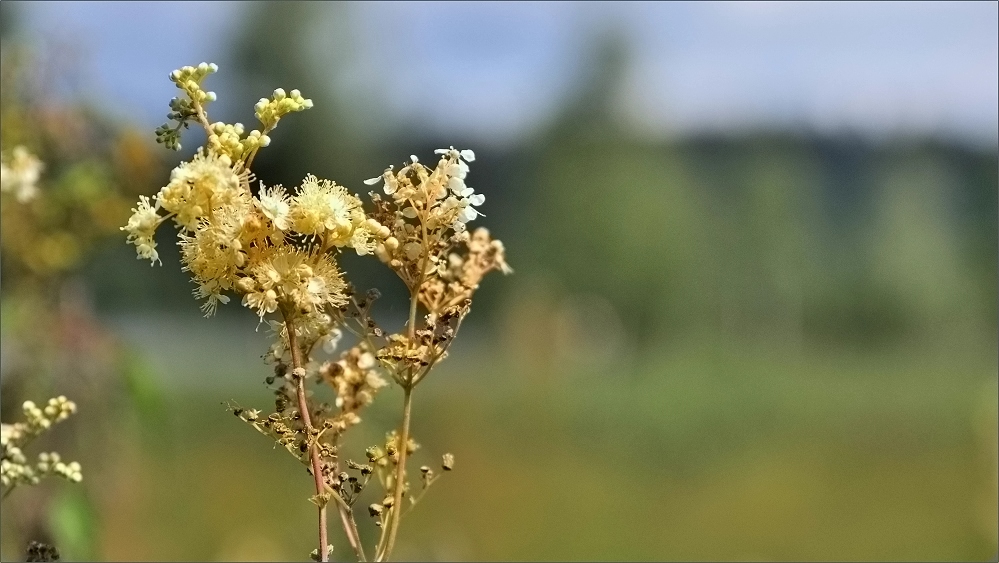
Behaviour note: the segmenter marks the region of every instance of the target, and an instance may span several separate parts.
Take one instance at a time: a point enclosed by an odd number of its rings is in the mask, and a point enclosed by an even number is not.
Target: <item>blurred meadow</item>
[[[159,234],[163,267],[149,268],[117,232],[137,194],[155,194],[174,165],[204,142],[192,129],[178,155],[152,143],[175,89],[166,74],[182,65],[217,62],[218,119],[249,122],[253,103],[276,87],[301,89],[316,108],[286,121],[254,165],[264,183],[294,185],[310,172],[364,193],[363,180],[408,157],[451,145],[477,151],[468,183],[486,195],[481,224],[505,242],[513,276],[487,278],[452,355],[415,400],[416,463],[442,450],[456,454],[456,468],[406,518],[396,556],[414,560],[982,560],[995,559],[999,537],[999,369],[997,365],[999,154],[999,10],[996,3],[354,3],[10,2],[0,3],[4,72],[3,149],[27,142],[51,157],[42,179],[64,194],[85,193],[91,219],[65,220],[69,237],[88,235],[78,260],[40,270],[15,212],[5,209],[0,278],[2,293],[2,418],[8,423],[26,398],[78,393],[81,412],[68,422],[58,451],[83,464],[83,485],[55,481],[14,494],[2,504],[2,559],[20,559],[29,539],[49,539],[71,560],[301,560],[314,541],[309,485],[293,462],[227,412],[223,402],[267,407],[267,337],[253,313],[233,302],[204,320],[167,229]],[[346,255],[342,262],[357,287],[382,289],[381,322],[403,324],[402,287],[392,273]],[[401,391],[393,387],[371,407],[373,428],[394,427]],[[13,103],[14,73],[33,85],[28,101],[64,112],[30,113]],[[58,338],[39,321],[40,300],[56,303]],[[353,560],[340,529],[330,525],[336,560]],[[350,444],[355,458],[380,437],[369,427]],[[368,518],[359,517],[363,537],[379,533]],[[24,355],[45,359],[41,368],[23,368]]]

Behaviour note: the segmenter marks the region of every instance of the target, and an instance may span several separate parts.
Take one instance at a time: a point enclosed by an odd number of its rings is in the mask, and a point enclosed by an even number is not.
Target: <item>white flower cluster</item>
[[[23,146],[17,146],[12,151],[9,159],[5,158],[0,159],[0,192],[12,192],[20,203],[24,203],[34,199],[38,193],[37,183],[40,178],[44,165],[36,156],[32,154]]]
[[[475,158],[474,151],[467,149],[458,151],[451,147],[447,149],[437,149],[434,153],[446,155],[456,161],[449,166],[448,172],[450,177],[447,185],[448,189],[453,195],[444,200],[444,207],[453,207],[459,209],[458,220],[462,226],[455,229],[463,231],[464,224],[475,219],[480,214],[474,206],[481,206],[485,200],[485,196],[474,192],[473,188],[467,186],[465,182],[469,169],[468,162],[473,162]]]
[[[26,421],[0,425],[0,446],[2,450],[0,461],[0,481],[7,490],[22,484],[36,485],[44,476],[57,475],[73,482],[81,482],[82,476],[80,464],[76,462],[64,463],[58,453],[52,452],[39,454],[37,462],[33,465],[29,463],[22,449],[33,439],[56,423],[63,421],[76,411],[76,405],[63,396],[49,400],[45,407],[41,408],[31,401],[26,401],[22,407]]]
[[[364,184],[371,185],[384,181],[384,192],[393,198],[402,210],[402,214],[409,219],[416,218],[420,212],[427,209],[432,223],[445,223],[457,232],[465,231],[467,223],[481,214],[474,207],[484,204],[485,196],[477,193],[464,183],[470,168],[468,163],[475,160],[474,151],[466,149],[460,151],[451,147],[435,150],[435,154],[443,155],[434,171],[422,165],[415,155],[411,155],[411,163],[395,173],[391,166],[380,176],[365,180]]]

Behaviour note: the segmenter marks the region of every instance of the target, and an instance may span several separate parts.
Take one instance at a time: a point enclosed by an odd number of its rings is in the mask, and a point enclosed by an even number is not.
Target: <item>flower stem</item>
[[[412,387],[407,385],[404,389],[404,400],[402,429],[397,447],[399,456],[394,483],[394,492],[393,505],[391,509],[389,531],[385,547],[381,555],[380,561],[387,560],[393,549],[401,517],[402,507],[402,498],[404,487],[405,467],[411,415],[412,395]]]
[[[366,558],[360,541],[359,534],[356,523],[351,512],[342,506],[338,506],[341,519],[345,532],[359,562],[365,562]]]
[[[305,425],[307,439],[311,439],[312,427],[304,386],[304,377],[297,377],[297,394],[300,414]],[[293,368],[297,370],[303,367],[300,350],[298,348],[294,325],[290,317],[285,314],[285,319],[291,353]],[[310,458],[318,496],[325,492],[324,480],[317,444],[312,444],[310,450]],[[323,563],[328,561],[327,547],[328,543],[325,505],[319,505],[319,554]]]
[[[408,326],[408,336],[411,342],[415,337],[415,323],[419,298],[418,299],[419,285],[411,297]]]
[[[401,505],[403,490],[411,414],[412,394],[416,374],[412,371],[407,371],[407,379],[400,382],[404,390],[404,399],[402,427],[397,446],[399,458],[393,485],[394,489],[393,504],[388,515],[388,534],[384,542],[377,547],[376,561],[380,562],[388,559],[394,546],[402,511]],[[421,263],[421,271],[418,282],[411,289],[411,299],[408,322],[409,345],[414,347],[416,317],[419,303],[419,292],[426,275],[426,248],[424,243],[424,259]],[[421,220],[425,240],[426,230],[424,222]]]
[[[344,504],[342,499],[337,498],[337,506],[343,528],[348,541],[360,562],[366,561],[358,530],[351,511]],[[289,346],[291,350],[293,368],[304,367],[297,344],[297,336],[294,332],[294,327],[288,315],[285,315],[286,324],[289,334]],[[316,478],[317,493],[321,494],[326,488],[321,470],[321,465],[317,444],[313,444],[310,452],[310,456],[314,474]],[[310,416],[304,390],[304,381],[300,378],[297,383],[299,408],[307,428],[312,428]],[[326,510],[324,506],[320,510],[320,542],[327,542]],[[323,547],[322,561],[328,561],[328,556]],[[337,491],[330,491],[330,495],[337,495]]]

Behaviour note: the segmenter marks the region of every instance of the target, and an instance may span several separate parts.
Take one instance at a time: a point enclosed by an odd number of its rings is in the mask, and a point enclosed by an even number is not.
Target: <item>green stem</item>
[[[411,345],[415,335],[415,322],[419,298],[418,296],[419,290],[419,286],[416,287],[411,297],[408,326],[408,335]]]
[[[394,492],[393,505],[391,509],[388,537],[380,559],[382,561],[387,560],[393,550],[401,518],[402,506],[402,498],[404,489],[405,467],[410,426],[412,399],[412,387],[404,387],[404,402],[402,428],[397,447],[399,457],[394,484]]]

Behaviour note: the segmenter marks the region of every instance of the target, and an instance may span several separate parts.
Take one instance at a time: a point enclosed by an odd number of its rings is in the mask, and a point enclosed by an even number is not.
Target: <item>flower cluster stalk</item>
[[[397,467],[395,480],[394,503],[391,514],[390,527],[386,545],[379,561],[386,560],[392,552],[401,519],[402,499],[406,457],[406,448],[402,447],[399,454],[400,461]],[[404,399],[401,432],[401,441],[404,445],[409,439],[412,399],[412,388],[407,386],[404,390]]]
[[[319,547],[319,554],[323,562],[328,562],[328,555],[326,547],[329,543],[327,536],[326,503],[320,503],[318,507]],[[297,377],[297,392],[299,411],[308,434],[312,436],[314,429],[312,425],[307,402],[304,384],[304,377]],[[292,320],[285,314],[285,322],[288,330],[290,350],[295,374],[304,370]],[[317,448],[313,444],[309,449],[309,454],[316,487],[316,494],[320,497],[326,493],[322,475],[322,468]]]

